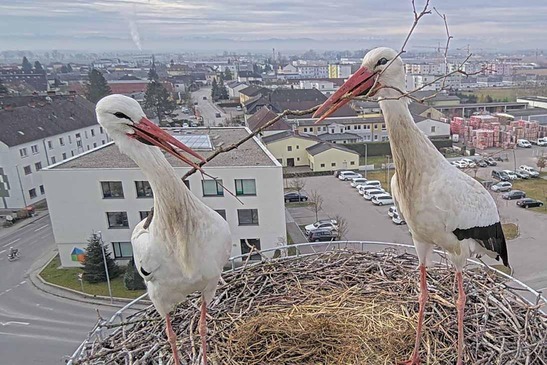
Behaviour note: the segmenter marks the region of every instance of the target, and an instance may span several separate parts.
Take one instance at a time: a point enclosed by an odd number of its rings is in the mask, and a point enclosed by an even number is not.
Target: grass
[[[290,202],[286,203],[286,207],[292,208],[295,207],[307,207],[311,205],[313,205],[314,204],[308,201],[303,201],[305,202]]]
[[[505,223],[501,225],[506,239],[508,240],[512,240],[518,237],[519,235],[519,228],[516,224],[512,223]]]
[[[81,285],[77,275],[84,272],[81,268],[60,268],[61,264],[58,254],[42,271],[40,274],[43,279],[50,283],[81,292]],[[115,297],[128,298],[136,298],[144,293],[144,290],[138,290],[130,291],[125,289],[123,281],[123,273],[118,277],[111,280],[112,295]],[[84,294],[94,295],[109,296],[107,283],[103,283],[91,284],[84,281]]]
[[[547,180],[540,178],[533,178],[535,179],[518,180],[512,181],[513,189],[520,190],[525,192],[527,197],[535,199],[540,200],[545,203],[543,207],[531,208],[529,209],[547,214],[547,195]]]
[[[383,164],[387,163],[387,160],[385,156],[368,156],[367,159],[366,163],[369,165],[374,164],[375,168],[380,168]],[[364,157],[360,157],[359,165],[365,165],[365,159]]]

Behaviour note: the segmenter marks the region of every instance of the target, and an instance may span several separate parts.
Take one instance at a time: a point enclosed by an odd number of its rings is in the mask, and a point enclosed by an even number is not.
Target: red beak
[[[316,124],[320,122],[336,111],[338,109],[349,102],[352,98],[360,95],[372,88],[374,86],[376,73],[370,71],[364,67],[360,67],[329,99],[324,102],[318,110],[314,113],[313,118],[320,117],[315,123]]]
[[[187,164],[199,170],[202,170],[199,166],[183,154],[176,149],[179,149],[197,158],[203,162],[206,162],[205,158],[200,155],[182,143],[167,132],[157,126],[145,117],[143,117],[140,121],[132,126],[135,132],[134,134],[128,134],[130,137],[141,140],[145,143],[153,145],[173,155]]]

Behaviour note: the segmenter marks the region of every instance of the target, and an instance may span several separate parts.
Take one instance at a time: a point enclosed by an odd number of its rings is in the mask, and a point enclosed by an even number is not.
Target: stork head
[[[204,158],[150,121],[145,115],[141,107],[137,101],[131,98],[117,94],[104,97],[96,104],[96,113],[99,124],[104,127],[111,138],[121,147],[126,147],[130,146],[132,150],[143,148],[151,148],[147,146],[156,146],[192,166],[197,168],[197,165],[179,151],[181,150],[205,162]],[[129,148],[121,148],[122,152],[129,150]]]
[[[404,92],[405,86],[405,76],[403,63],[397,52],[391,48],[381,47],[372,50],[367,53],[364,58],[361,66],[329,99],[324,102],[318,110],[314,113],[313,117],[321,117],[316,123],[326,118],[342,106],[348,103],[354,97],[363,95],[374,96],[381,98],[400,95],[400,93],[395,88]]]

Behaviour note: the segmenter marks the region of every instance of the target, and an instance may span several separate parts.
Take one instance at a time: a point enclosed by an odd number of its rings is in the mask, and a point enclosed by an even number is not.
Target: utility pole
[[[103,232],[99,231],[97,233],[99,236],[100,243],[102,251],[104,267],[105,267],[106,276],[107,280],[107,284],[109,292],[110,300],[111,304],[113,303],[113,299],[109,274],[105,251],[104,244],[102,237],[102,233]]]

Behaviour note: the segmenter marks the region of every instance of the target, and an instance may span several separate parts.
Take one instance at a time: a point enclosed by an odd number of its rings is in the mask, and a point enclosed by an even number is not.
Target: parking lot
[[[362,240],[407,243],[411,245],[412,241],[406,225],[398,226],[393,224],[387,213],[389,206],[376,206],[359,195],[355,188],[351,187],[349,182],[343,182],[331,175],[305,178],[305,186],[304,191],[309,194],[315,190],[320,193],[323,200],[322,210],[319,214],[319,218],[332,218],[338,215],[344,218],[347,223],[347,233],[345,238],[349,240]],[[500,212],[502,223],[514,223],[518,225],[520,234],[518,238],[508,242],[509,257],[515,276],[537,290],[547,290],[547,233],[547,215],[533,209],[524,209],[517,207],[515,200],[509,201],[500,199],[499,193],[491,193],[495,196]],[[315,222],[315,213],[307,207],[302,206],[294,207],[287,208],[299,226]],[[524,164],[535,167],[534,149],[516,150],[517,166]],[[499,163],[496,169],[513,169],[514,164],[512,151],[508,156],[510,161]],[[486,179],[491,179],[491,172],[493,168],[480,168],[477,176]]]

